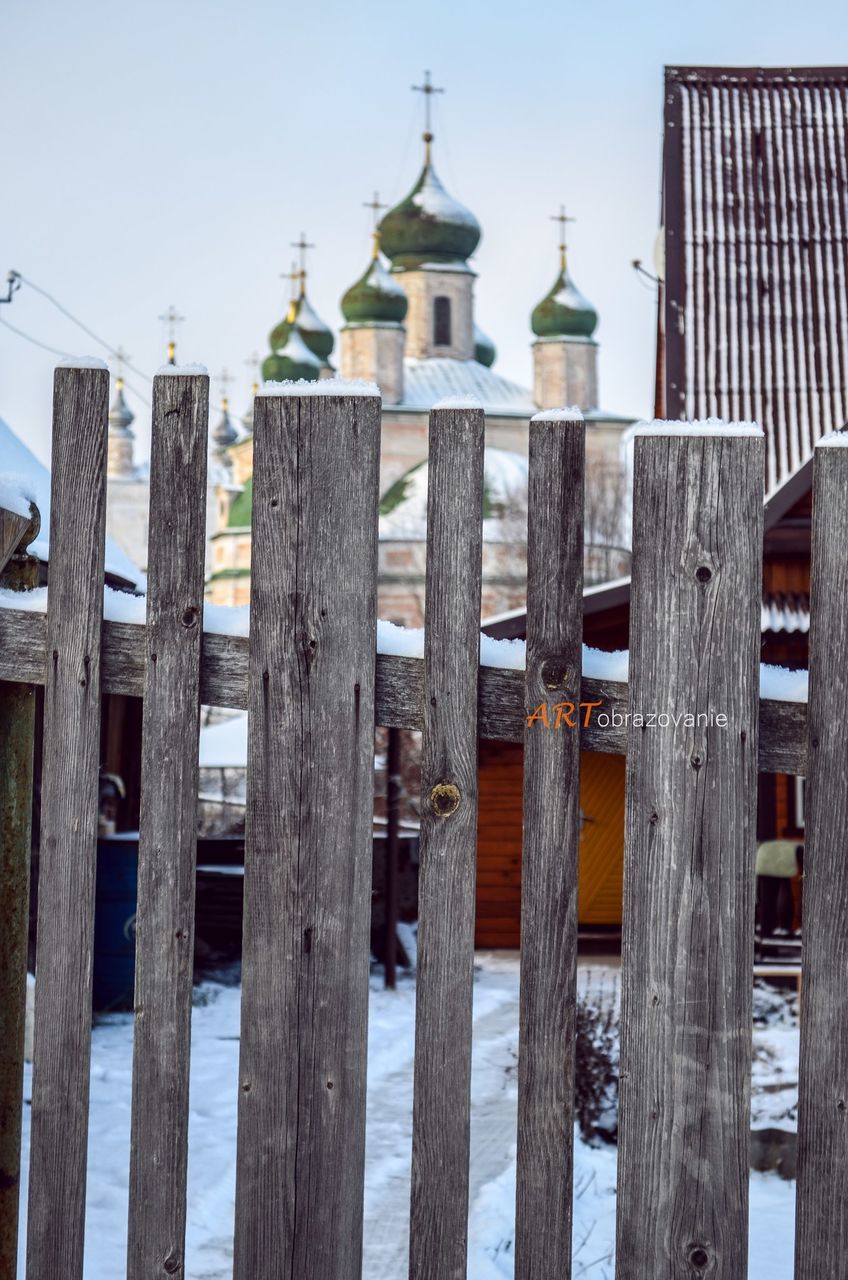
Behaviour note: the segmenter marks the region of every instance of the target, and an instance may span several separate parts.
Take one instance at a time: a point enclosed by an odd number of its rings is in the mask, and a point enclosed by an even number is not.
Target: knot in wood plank
[[[430,803],[434,813],[440,817],[446,817],[452,815],[459,807],[461,796],[458,788],[452,783],[437,783],[430,792]]]

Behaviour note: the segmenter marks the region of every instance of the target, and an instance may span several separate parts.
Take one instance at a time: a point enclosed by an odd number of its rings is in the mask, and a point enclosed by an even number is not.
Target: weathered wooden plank
[[[541,416],[530,425],[527,569],[527,636],[524,759],[519,1068],[515,1280],[568,1280],[571,1274],[572,1190],[578,863],[580,824],[580,729],[557,721],[565,713],[578,725],[586,713],[579,708],[582,652],[583,531],[585,424]]]
[[[358,1280],[361,1268],[373,794],[374,698],[380,401],[376,396],[258,396],[255,403],[248,764],[242,1007],[234,1280]]]
[[[459,1280],[466,1275],[470,1114],[470,1089],[477,810],[477,683],[481,582],[484,416],[481,409],[432,410],[429,431],[427,563],[425,606],[424,721],[422,741],[419,899],[409,1273],[411,1280]]]
[[[758,687],[762,538],[763,436],[729,436],[714,430],[707,435],[637,437],[634,494],[634,547],[630,629],[630,710],[727,716],[727,726],[630,728],[628,742],[622,978],[617,1280],[705,1276],[713,1280],[744,1280],[747,1271],[750,1083]]]
[[[197,819],[200,662],[204,584],[208,407],[209,377],[161,375],[154,379],[149,518],[146,673],[143,710],[135,991],[135,1012],[127,1280],[147,1280],[152,1275],[184,1276],[186,1185]]]
[[[805,775],[806,766],[806,704],[762,699],[760,705],[759,771]],[[376,670],[376,724],[420,731],[423,725],[423,660],[378,654]],[[525,724],[523,671],[480,667],[478,691],[478,730],[482,739],[522,742]],[[208,633],[204,635],[201,669],[201,695],[203,703],[243,710],[247,708],[247,639]],[[0,608],[0,678],[43,685],[46,624],[44,615]],[[144,669],[144,632],[140,626],[106,621],[103,626],[102,691],[140,697],[143,693]],[[597,721],[600,714],[624,716],[628,709],[627,683],[583,677],[580,700],[603,702],[582,732],[582,748],[603,753],[626,754],[626,723],[615,725]]]
[[[848,449],[826,446],[815,450],[814,475],[810,649],[809,766],[805,807],[806,833],[804,866],[803,1015],[801,1021],[801,1039],[795,1275],[820,1280],[842,1280],[848,1248],[848,1198],[845,1193],[848,1164],[848,995],[845,978],[848,961],[848,860],[845,855],[848,826],[848,774],[845,767],[845,726],[848,714],[848,568],[844,549],[848,543],[848,508],[844,499],[848,482]]]
[[[36,705],[35,688],[25,683],[0,681],[0,922],[0,1141],[0,1280],[15,1280],[18,1273],[18,1240],[27,974],[32,801]],[[38,578],[38,561],[20,548],[0,571],[0,588],[20,592],[34,586]],[[28,542],[38,528],[27,524]]]
[[[109,377],[106,368],[59,367],[54,382],[49,592],[42,770],[40,866],[27,1250],[28,1280],[62,1276],[63,1280],[78,1280],[82,1277],[89,1084],[92,953],[98,798],[100,714],[100,648],[105,536],[105,474]]]
[[[0,505],[0,572],[2,572],[26,533],[30,528],[32,518],[28,515],[22,515],[18,512],[9,510]],[[30,535],[30,542],[35,534]]]

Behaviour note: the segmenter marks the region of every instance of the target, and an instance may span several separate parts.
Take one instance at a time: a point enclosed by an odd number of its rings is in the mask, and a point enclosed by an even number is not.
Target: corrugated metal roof
[[[748,69],[695,67],[666,69],[664,177],[664,221],[666,232],[666,399],[668,416],[689,419],[712,416],[760,422],[767,434],[766,489],[771,492],[808,459],[817,438],[848,420],[848,68]]]
[[[480,400],[487,414],[526,417],[537,412],[531,392],[473,360],[461,360],[439,357],[424,359],[410,358],[404,359],[404,397],[399,407],[427,411],[440,399],[455,396],[474,395]]]

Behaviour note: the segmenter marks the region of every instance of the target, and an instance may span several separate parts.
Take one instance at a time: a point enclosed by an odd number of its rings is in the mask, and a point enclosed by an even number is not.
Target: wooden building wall
[[[475,946],[482,948],[518,948],[520,939],[520,924],[523,750],[521,745],[483,741],[480,745],[477,886]],[[622,902],[625,762],[623,757],[584,752],[581,763],[581,808],[583,816],[578,887],[578,916],[581,926],[620,926]]]

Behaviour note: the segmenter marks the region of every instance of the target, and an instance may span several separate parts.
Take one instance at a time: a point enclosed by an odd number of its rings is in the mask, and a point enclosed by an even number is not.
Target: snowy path
[[[480,954],[475,969],[469,1251],[469,1280],[511,1280],[515,1185],[516,1058],[518,1015],[518,965],[515,956]],[[186,1280],[231,1280],[234,1205],[236,1110],[240,989],[210,984],[197,990],[193,1019]],[[370,1005],[364,1248],[364,1280],[406,1280],[414,1029],[414,983],[406,977],[392,994],[373,979]],[[124,1273],[131,1086],[132,1020],[127,1014],[100,1021],[93,1034],[85,1280],[114,1280]],[[575,1143],[575,1280],[612,1280],[610,1257],[614,1241],[616,1159],[614,1148],[594,1149]],[[771,1174],[751,1175],[751,1280],[791,1280],[795,1187]],[[787,1080],[797,1080],[797,1030],[775,1026],[757,1036],[775,1064],[784,1067]],[[30,1107],[24,1106],[24,1176],[28,1154]],[[25,1080],[25,1098],[32,1096],[29,1068]]]

